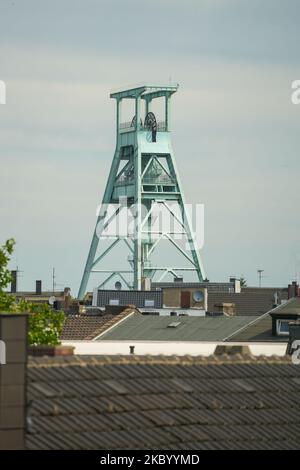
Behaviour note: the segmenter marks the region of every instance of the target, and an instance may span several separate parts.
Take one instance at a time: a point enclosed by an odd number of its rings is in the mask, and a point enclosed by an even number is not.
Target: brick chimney
[[[64,299],[64,310],[68,310],[70,306],[71,302],[71,289],[68,287],[66,287],[65,286],[63,295]]]
[[[288,286],[288,299],[299,296],[300,294],[299,286],[297,282],[295,281],[293,281],[291,285],[290,283]]]

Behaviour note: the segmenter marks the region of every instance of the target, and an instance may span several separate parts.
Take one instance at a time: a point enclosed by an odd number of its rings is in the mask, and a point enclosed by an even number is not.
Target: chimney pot
[[[40,280],[36,280],[36,295],[41,295],[42,293],[42,281]]]
[[[291,285],[290,283],[288,286],[288,299],[299,296],[300,292],[299,290],[299,286],[297,282],[295,281],[293,281]]]
[[[16,293],[17,291],[17,272],[18,271],[14,270],[12,271],[11,272],[12,279],[11,284],[11,293]]]

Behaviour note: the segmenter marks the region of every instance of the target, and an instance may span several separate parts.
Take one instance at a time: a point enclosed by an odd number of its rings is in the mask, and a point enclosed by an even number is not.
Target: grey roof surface
[[[300,314],[300,297],[296,297],[292,298],[287,302],[276,309],[276,314],[288,314],[286,315],[293,314]]]
[[[242,342],[279,342],[288,342],[288,336],[272,336],[272,318],[268,313],[258,318],[253,322],[240,331],[232,335],[227,341]]]
[[[175,317],[155,316],[138,316],[131,317],[121,323],[100,337],[98,341],[111,340],[117,340],[172,341],[223,341],[226,337],[252,321],[254,317],[248,317],[244,316],[238,317],[227,317],[223,316],[217,317],[203,317],[179,316]],[[181,322],[177,327],[168,327],[175,322]]]
[[[282,289],[270,288],[266,289],[262,288],[246,288],[240,293],[231,293],[209,292],[208,297],[208,311],[215,311],[214,305],[222,302],[229,303],[234,303],[236,308],[236,315],[257,316],[261,315],[272,309],[274,305],[274,294],[278,292],[279,299],[283,300],[287,300],[287,292]]]
[[[269,358],[234,355],[205,358],[177,357],[155,357],[131,356],[99,357],[77,356],[31,359],[28,367],[27,449],[187,449],[300,449],[300,368],[292,364],[290,357],[280,358]]]
[[[288,342],[288,336],[272,336],[272,318],[270,314],[271,313],[278,315],[292,315],[300,313],[300,297],[296,297],[288,300],[285,304],[281,305],[251,322],[251,324],[247,325],[240,331],[233,335],[228,339],[231,341],[243,342],[244,341],[266,342],[270,341],[275,342]]]

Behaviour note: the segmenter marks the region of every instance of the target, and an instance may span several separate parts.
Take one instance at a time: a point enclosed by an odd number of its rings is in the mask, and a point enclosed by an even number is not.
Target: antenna
[[[52,290],[54,295],[55,289],[55,285],[56,287],[55,280],[55,267],[53,267],[52,274]]]
[[[263,269],[257,269],[257,270],[259,277],[259,286],[261,289],[261,285],[262,277],[263,277],[262,274],[264,271]]]
[[[25,272],[21,270],[20,271],[18,264],[16,265],[15,276],[15,293],[19,290],[18,288],[19,284],[19,280],[20,278],[19,274]]]
[[[297,258],[297,256],[295,256],[294,264],[295,262],[294,267],[295,269],[294,276],[296,283],[298,280],[298,262],[299,262]]]

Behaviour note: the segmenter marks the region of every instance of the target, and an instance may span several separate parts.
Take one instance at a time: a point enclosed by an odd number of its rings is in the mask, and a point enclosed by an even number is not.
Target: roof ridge
[[[112,356],[68,356],[60,359],[55,357],[47,358],[30,358],[28,365],[30,368],[57,367],[81,366],[85,367],[91,365],[99,365],[103,366],[110,365],[120,365],[137,364],[142,365],[146,364],[151,365],[182,365],[186,366],[201,365],[247,364],[282,364],[291,363],[291,356],[264,356],[266,355],[257,356],[237,354],[234,355],[226,354],[216,356],[215,354],[208,356],[192,356],[188,355],[182,356],[151,356],[147,355],[141,356],[136,355]]]

